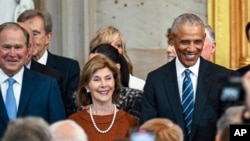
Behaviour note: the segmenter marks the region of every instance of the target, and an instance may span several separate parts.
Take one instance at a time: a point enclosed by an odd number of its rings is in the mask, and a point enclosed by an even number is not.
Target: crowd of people
[[[168,59],[164,65],[148,73],[146,81],[134,76],[132,63],[126,51],[126,45],[125,38],[121,32],[113,26],[109,26],[99,29],[89,43],[89,55],[88,60],[81,70],[77,60],[53,54],[48,50],[52,39],[52,20],[49,12],[36,10],[26,10],[17,18],[17,22],[7,22],[0,25],[0,84],[1,88],[0,107],[1,111],[0,132],[1,141],[13,141],[17,138],[21,141],[110,141],[136,141],[140,140],[149,141],[229,141],[229,124],[243,124],[250,119],[250,78],[249,65],[236,71],[225,68],[210,61],[211,57],[215,51],[216,47],[215,33],[211,27],[205,24],[197,15],[189,13],[182,14],[175,18],[171,27],[167,29],[166,37],[168,44],[166,51]],[[222,101],[218,89],[219,79],[233,77],[241,78],[245,96],[242,101]],[[246,27],[246,34],[248,41],[250,34],[250,22]]]

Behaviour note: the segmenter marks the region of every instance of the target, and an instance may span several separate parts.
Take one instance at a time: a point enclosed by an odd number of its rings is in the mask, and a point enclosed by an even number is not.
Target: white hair
[[[51,134],[52,132],[53,141],[88,141],[87,136],[83,128],[76,123],[75,121],[67,119],[68,120],[65,120],[59,121],[55,123],[50,126]]]

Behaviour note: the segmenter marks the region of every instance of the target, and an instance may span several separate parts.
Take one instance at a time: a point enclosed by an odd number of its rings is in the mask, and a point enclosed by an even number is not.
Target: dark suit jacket
[[[153,71],[148,74],[144,90],[142,105],[142,111],[141,124],[150,119],[157,117],[163,117],[168,118],[179,125],[183,130],[185,137],[185,141],[188,141],[187,136],[185,129],[185,125],[179,92],[178,87],[176,69],[175,62],[175,58],[174,60]],[[191,135],[190,134],[191,141],[214,141],[215,137],[216,129],[216,122],[219,117],[221,113],[219,96],[218,95],[216,82],[218,78],[228,76],[236,72],[217,65],[207,61],[201,58],[200,63],[197,86],[195,103]]]
[[[66,86],[65,91],[66,89],[66,95],[67,93],[68,97],[72,98],[73,94],[76,90],[77,89],[80,77],[80,68],[79,63],[75,60],[68,58],[52,54],[49,52],[48,51],[48,56],[46,65],[51,67],[57,70],[63,74],[64,78],[65,86]]]
[[[250,65],[246,65],[248,66],[245,66],[236,70],[243,76],[246,72],[250,70]]]
[[[73,108],[73,104],[72,102],[66,93],[64,83],[63,77],[62,73],[48,66],[41,64],[37,62],[32,59],[31,62],[31,64],[30,69],[38,72],[52,77],[56,79],[58,83],[61,93],[62,99],[64,104],[65,112],[67,116],[73,113],[74,113]]]
[[[23,76],[23,80],[22,85],[20,99],[18,108],[17,117],[34,116],[42,117],[45,120],[49,123],[52,123],[61,120],[65,119],[66,117],[62,100],[59,89],[57,83],[55,79],[50,77],[25,68]],[[7,113],[4,102],[2,96],[0,96],[0,136],[1,138],[7,126],[8,121],[9,121]],[[2,95],[1,92],[0,90],[0,94]]]

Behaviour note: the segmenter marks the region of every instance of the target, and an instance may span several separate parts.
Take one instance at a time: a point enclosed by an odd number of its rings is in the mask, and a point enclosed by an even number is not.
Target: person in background
[[[150,131],[154,133],[156,137],[156,141],[183,141],[184,138],[182,130],[178,125],[174,123],[170,120],[165,118],[155,118],[150,120],[149,120],[142,124],[140,127],[141,130],[145,130]]]
[[[239,72],[240,72],[240,73],[242,76],[250,70],[250,64],[248,65],[247,65],[236,70]],[[250,44],[250,22],[248,22],[245,28],[245,33],[248,41]]]
[[[33,53],[33,59],[38,62],[42,64],[50,67],[60,72],[65,77],[63,78],[64,82],[65,90],[67,97],[72,97],[73,94],[76,90],[79,82],[80,72],[80,68],[79,63],[75,60],[50,53],[48,50],[50,42],[52,39],[52,21],[50,13],[46,12],[47,11],[31,10],[26,10],[18,17],[17,21],[20,22],[24,23],[30,27],[32,29],[34,37],[35,47]],[[74,112],[70,112],[66,115],[70,115]]]
[[[68,120],[64,120],[56,122],[51,125],[50,126],[50,130],[52,135],[53,141],[88,141],[87,136],[83,128],[80,126],[75,122],[67,119]]]
[[[250,113],[249,109],[250,105],[250,71],[247,71],[245,75],[241,77],[241,83],[243,87],[244,93],[244,104],[239,106],[233,106],[227,109],[217,122],[217,132],[216,136],[215,141],[230,141],[230,125],[236,125],[249,124],[250,122]]]
[[[214,53],[216,49],[215,33],[214,32],[211,26],[207,25],[206,24],[205,29],[206,37],[204,42],[203,49],[201,55],[204,59],[209,60],[211,59],[211,57]]]
[[[121,82],[120,77],[119,70],[115,64],[111,60],[106,57],[102,55],[97,55],[90,59],[84,66],[81,73],[80,83],[78,89],[77,94],[77,98],[80,105],[85,106],[89,105],[89,109],[84,109],[76,113],[72,114],[69,118],[77,122],[85,130],[89,140],[92,141],[101,141],[99,140],[113,141],[114,139],[126,137],[131,127],[137,126],[137,122],[135,118],[131,115],[127,113],[122,110],[117,110],[115,103],[119,98],[121,86]]]
[[[177,57],[172,61],[149,73],[147,77],[144,89],[142,103],[142,111],[141,124],[153,118],[159,117],[168,118],[180,126],[184,134],[184,141],[212,141],[215,137],[216,121],[226,107],[220,105],[221,103],[218,95],[217,82],[220,77],[228,77],[239,74],[237,72],[218,65],[206,60],[201,57],[201,53],[206,35],[203,21],[196,15],[190,13],[186,13],[176,17],[172,25],[172,31],[171,36],[173,36],[173,44],[177,53]]]
[[[125,58],[121,55],[119,54],[118,50],[113,47],[112,45],[108,44],[101,44],[94,48],[90,54],[89,53],[89,58],[91,58],[99,54],[105,55],[107,57],[115,63],[118,68],[119,68],[121,76],[121,83],[122,85],[120,94],[120,98],[116,104],[118,108],[123,110],[134,116],[137,120],[139,123],[141,112],[141,105],[142,95],[142,91],[128,87],[128,82],[129,72],[127,64]]]
[[[30,116],[26,117],[18,118],[8,123],[7,129],[4,134],[4,136],[1,141],[43,141],[53,141],[52,138],[51,132],[50,132],[48,123],[41,118],[37,117]]]
[[[129,79],[129,88],[139,89],[139,90],[143,91],[144,85],[145,85],[145,81],[137,77],[133,76],[133,67],[131,62],[127,54],[126,48],[126,44],[125,39],[123,35],[118,29],[113,26],[108,26],[102,28],[97,31],[95,36],[91,39],[89,47],[89,51],[91,52],[95,47],[101,44],[110,44],[117,49],[120,54],[123,55],[127,62],[129,69],[130,74]]]
[[[66,118],[63,104],[58,85],[56,81],[52,78],[48,76],[43,75],[34,71],[27,69],[24,65],[27,60],[28,53],[29,47],[29,34],[26,30],[16,23],[8,22],[0,25],[0,85],[1,89],[0,104],[1,113],[0,116],[2,120],[0,122],[0,138],[6,128],[8,122],[18,117],[29,116],[36,116],[41,117],[49,123],[52,123],[56,121],[61,120]]]
[[[234,124],[238,124],[237,125],[243,124],[242,115],[244,110],[244,106],[233,106],[229,108],[225,111],[225,112],[220,118],[217,122],[217,131],[215,139],[215,141],[230,141],[230,125]]]
[[[67,96],[65,90],[64,82],[63,77],[63,75],[58,71],[52,68],[45,65],[39,63],[33,60],[32,57],[33,51],[35,47],[34,46],[34,38],[32,30],[25,24],[23,23],[17,23],[21,26],[26,30],[27,30],[30,36],[29,41],[29,49],[28,54],[27,61],[25,64],[26,68],[33,70],[38,72],[52,77],[56,79],[58,83],[61,93],[61,95],[63,100],[65,111],[66,109],[65,114],[67,115],[74,112],[71,106],[72,106],[72,104],[70,100]]]
[[[169,28],[168,27],[166,36],[168,44],[168,45],[166,49],[167,57],[167,62],[169,62],[173,60],[176,56],[176,52],[174,47],[173,44],[173,40],[171,34],[171,28]]]

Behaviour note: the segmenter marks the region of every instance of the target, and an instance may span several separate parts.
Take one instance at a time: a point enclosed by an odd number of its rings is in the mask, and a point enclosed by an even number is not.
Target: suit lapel
[[[31,65],[30,70],[33,70],[44,73],[45,71],[45,67],[41,67],[42,64],[41,64],[37,62],[32,59],[31,61]]]
[[[193,123],[198,123],[192,125],[191,138],[190,137],[191,141],[193,137],[194,136],[197,129],[197,126],[195,125],[199,124],[199,122],[201,118],[204,111],[205,110],[203,110],[207,100],[208,96],[209,96],[209,92],[211,84],[209,83],[213,83],[212,80],[210,80],[211,71],[210,70],[207,62],[206,62],[201,58],[200,66],[199,70],[197,86],[195,102],[194,114],[193,119]]]
[[[51,67],[55,69],[57,69],[56,65],[57,67],[57,65],[54,58],[53,54],[51,54],[48,50],[48,56],[47,60],[46,65]]]
[[[2,95],[1,90],[0,91],[0,111],[1,111],[0,113],[1,119],[4,121],[2,122],[7,124],[9,120],[5,105]]]
[[[164,80],[165,92],[166,93],[168,98],[169,106],[171,106],[172,112],[174,116],[176,121],[175,122],[179,124],[181,127],[181,128],[185,129],[185,123],[183,115],[182,109],[179,92],[178,86],[177,77],[176,69],[175,60],[174,60],[170,62],[169,63],[170,66],[168,70],[166,70],[166,79]]]
[[[34,82],[33,80],[35,76],[35,74],[31,71],[26,68],[25,68],[23,76],[23,80],[22,85],[20,99],[18,109],[17,116],[23,115],[23,113],[29,101],[32,94],[33,93],[36,86],[37,85],[30,85]]]

